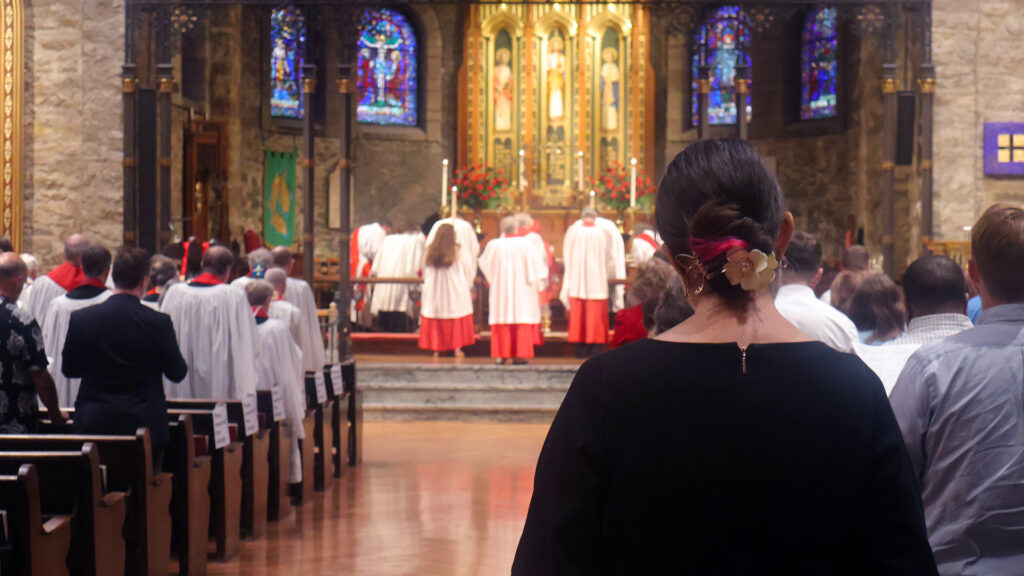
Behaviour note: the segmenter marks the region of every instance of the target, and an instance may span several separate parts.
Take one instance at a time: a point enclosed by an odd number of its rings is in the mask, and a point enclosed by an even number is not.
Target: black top
[[[165,444],[168,440],[168,426],[162,376],[179,383],[186,375],[188,368],[180,352],[170,317],[144,305],[132,295],[116,294],[103,303],[71,313],[63,354],[62,372],[68,377],[81,377],[82,381],[76,402],[74,429],[77,434],[134,434],[137,427],[149,427],[153,446]]]
[[[31,314],[17,307],[16,303],[0,295],[0,433],[19,434],[36,432],[38,427],[38,405],[35,385],[31,374],[46,369],[48,362],[40,329]]]
[[[76,288],[75,288],[66,294],[67,298],[74,300],[92,299],[98,296],[108,289],[105,287],[99,287],[91,285],[82,285]]]
[[[539,458],[532,501],[512,571],[513,575],[614,574],[936,574],[914,472],[881,382],[857,357],[836,352],[821,343],[752,345],[746,352],[746,374],[737,344],[691,344],[644,340],[596,357],[581,366],[555,418]]]

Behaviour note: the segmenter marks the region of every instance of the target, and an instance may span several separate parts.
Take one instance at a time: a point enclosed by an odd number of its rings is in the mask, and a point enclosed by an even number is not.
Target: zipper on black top
[[[741,355],[741,366],[743,374],[747,374],[747,347],[740,347]]]

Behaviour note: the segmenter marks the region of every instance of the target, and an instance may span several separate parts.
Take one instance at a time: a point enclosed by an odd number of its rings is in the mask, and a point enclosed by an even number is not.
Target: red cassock
[[[580,220],[568,228],[563,245],[563,257],[566,267],[560,298],[569,311],[569,330],[568,339],[569,343],[602,344],[609,342],[609,280],[616,277],[616,254],[619,249],[612,232],[592,221]]]
[[[533,346],[540,341],[540,309],[538,290],[549,274],[543,254],[526,238],[515,235],[491,240],[480,258],[480,269],[489,283],[489,322],[492,334],[491,353],[494,358],[511,358],[528,359],[534,356]]]

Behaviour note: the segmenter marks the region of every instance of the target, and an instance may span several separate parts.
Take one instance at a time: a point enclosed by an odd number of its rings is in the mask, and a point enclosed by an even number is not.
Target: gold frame
[[[0,174],[0,186],[2,190],[0,197],[0,232],[10,237],[17,251],[22,249],[22,188],[23,176],[22,125],[23,75],[24,43],[24,12],[22,0],[3,0],[3,16],[0,22],[0,37],[3,41],[0,51],[3,65],[2,84],[2,115],[0,119],[0,134],[2,138],[2,170]]]

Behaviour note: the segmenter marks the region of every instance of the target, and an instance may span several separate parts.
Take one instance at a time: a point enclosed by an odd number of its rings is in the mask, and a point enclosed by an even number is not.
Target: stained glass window
[[[300,119],[304,116],[304,109],[301,86],[301,75],[306,39],[306,28],[304,18],[300,10],[292,6],[280,7],[271,12],[271,65],[270,78],[272,91],[271,98],[271,116]]]
[[[386,125],[417,126],[417,39],[405,16],[394,10],[386,8],[367,9],[360,28],[357,63],[358,73],[357,83],[359,98],[357,109],[357,119],[359,123]]]
[[[749,54],[750,38],[749,27],[745,25],[743,11],[736,4],[718,8],[705,22],[698,31],[692,62],[692,114],[693,124],[697,125],[699,121],[698,109],[697,68],[703,56],[710,67],[709,120],[711,125],[725,125],[737,123],[737,107],[735,89],[735,69],[741,57],[747,66],[752,78],[751,58]],[[752,117],[749,91],[746,98],[748,119]]]
[[[833,6],[813,10],[807,15],[802,32],[801,69],[801,120],[831,118],[836,115],[836,104],[837,70],[836,53],[837,45],[836,10]]]

